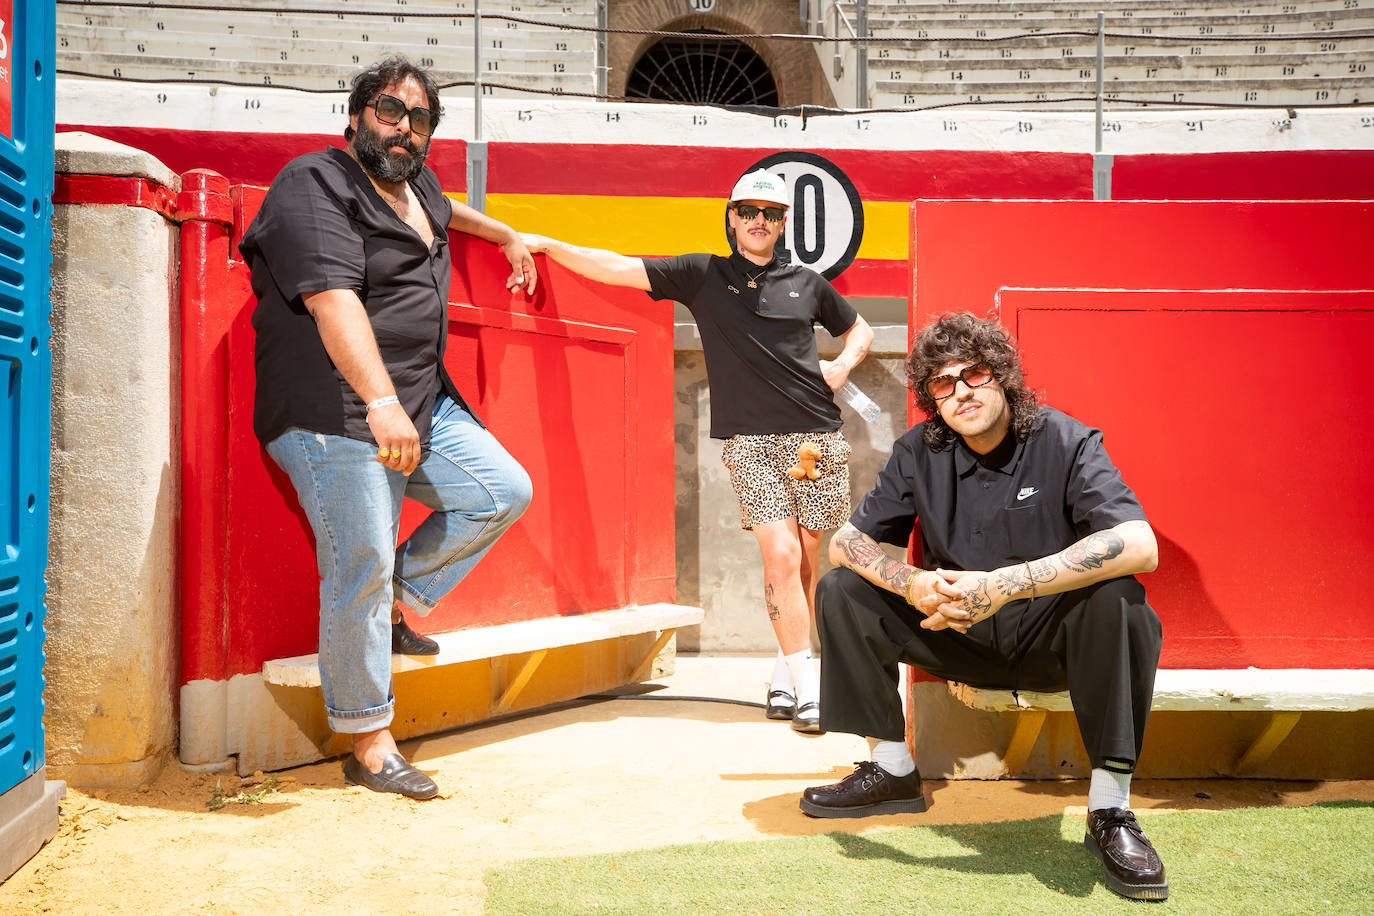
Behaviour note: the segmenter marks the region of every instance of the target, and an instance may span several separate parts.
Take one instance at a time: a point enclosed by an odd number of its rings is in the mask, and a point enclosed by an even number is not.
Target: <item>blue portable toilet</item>
[[[51,372],[49,285],[55,118],[55,0],[0,0],[0,370],[0,546],[0,881],[9,876],[55,834],[62,784],[46,782],[43,722],[44,600],[48,545]]]

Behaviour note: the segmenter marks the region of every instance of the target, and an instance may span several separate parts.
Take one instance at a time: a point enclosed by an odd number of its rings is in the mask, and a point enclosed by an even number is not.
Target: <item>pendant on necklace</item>
[[[757,289],[757,283],[752,279],[747,282],[748,288]]]

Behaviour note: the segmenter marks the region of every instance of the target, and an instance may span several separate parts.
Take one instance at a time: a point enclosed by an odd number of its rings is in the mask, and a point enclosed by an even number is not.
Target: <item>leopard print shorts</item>
[[[850,516],[850,486],[848,462],[852,449],[839,430],[831,432],[754,435],[737,435],[725,441],[721,457],[741,506],[741,528],[750,529],[756,525],[796,517],[801,525],[812,530],[826,530],[840,527]],[[799,445],[809,440],[819,445],[823,456],[816,462],[821,478],[796,480],[786,472],[797,463]]]

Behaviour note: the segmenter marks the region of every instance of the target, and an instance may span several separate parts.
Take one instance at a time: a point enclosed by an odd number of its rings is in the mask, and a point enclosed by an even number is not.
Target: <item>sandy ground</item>
[[[441,785],[441,798],[420,803],[344,785],[338,759],[279,773],[280,790],[256,804],[206,809],[217,785],[229,796],[240,790],[238,777],[190,774],[173,765],[152,785],[129,791],[67,791],[57,836],[0,888],[0,913],[139,914],[331,914],[352,911],[380,914],[481,913],[485,898],[484,869],[523,858],[594,853],[714,840],[754,840],[839,831],[870,832],[902,825],[1017,819],[1084,810],[1086,782],[928,782],[927,794],[935,803],[928,813],[853,821],[811,819],[798,812],[797,796],[805,786],[839,779],[868,754],[863,741],[848,735],[800,736],[749,706],[691,700],[625,699],[587,702],[404,743],[403,752]],[[1374,782],[1162,781],[1137,781],[1132,799],[1136,812],[1263,805],[1299,805],[1338,799],[1374,800]],[[655,694],[761,700],[769,660],[687,658]]]

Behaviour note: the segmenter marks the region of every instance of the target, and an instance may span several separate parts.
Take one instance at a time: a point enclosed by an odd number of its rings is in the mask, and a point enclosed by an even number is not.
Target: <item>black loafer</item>
[[[409,626],[402,615],[400,621],[392,623],[392,652],[396,654],[415,656],[437,655],[441,651],[438,643],[414,631]]]
[[[387,756],[379,773],[371,773],[357,757],[350,753],[346,758],[343,765],[344,778],[348,784],[364,786],[378,792],[399,794],[414,799],[429,799],[438,795],[438,787],[430,778],[409,764],[398,754],[393,753]]]
[[[794,731],[812,734],[823,734],[820,724],[820,707],[818,702],[812,701],[800,705],[796,710],[792,720],[791,726]]]
[[[920,813],[927,809],[919,769],[903,777],[893,776],[871,761],[857,763],[856,771],[837,784],[807,788],[800,801],[801,810],[810,816],[834,818],[903,813]]]
[[[1106,884],[1115,893],[1131,899],[1163,900],[1168,898],[1168,885],[1161,859],[1143,832],[1134,814],[1129,810],[1121,808],[1108,808],[1089,812],[1084,845],[1103,865]]]
[[[791,692],[780,689],[768,691],[766,706],[766,718],[773,720],[791,720],[796,712],[796,699]]]

